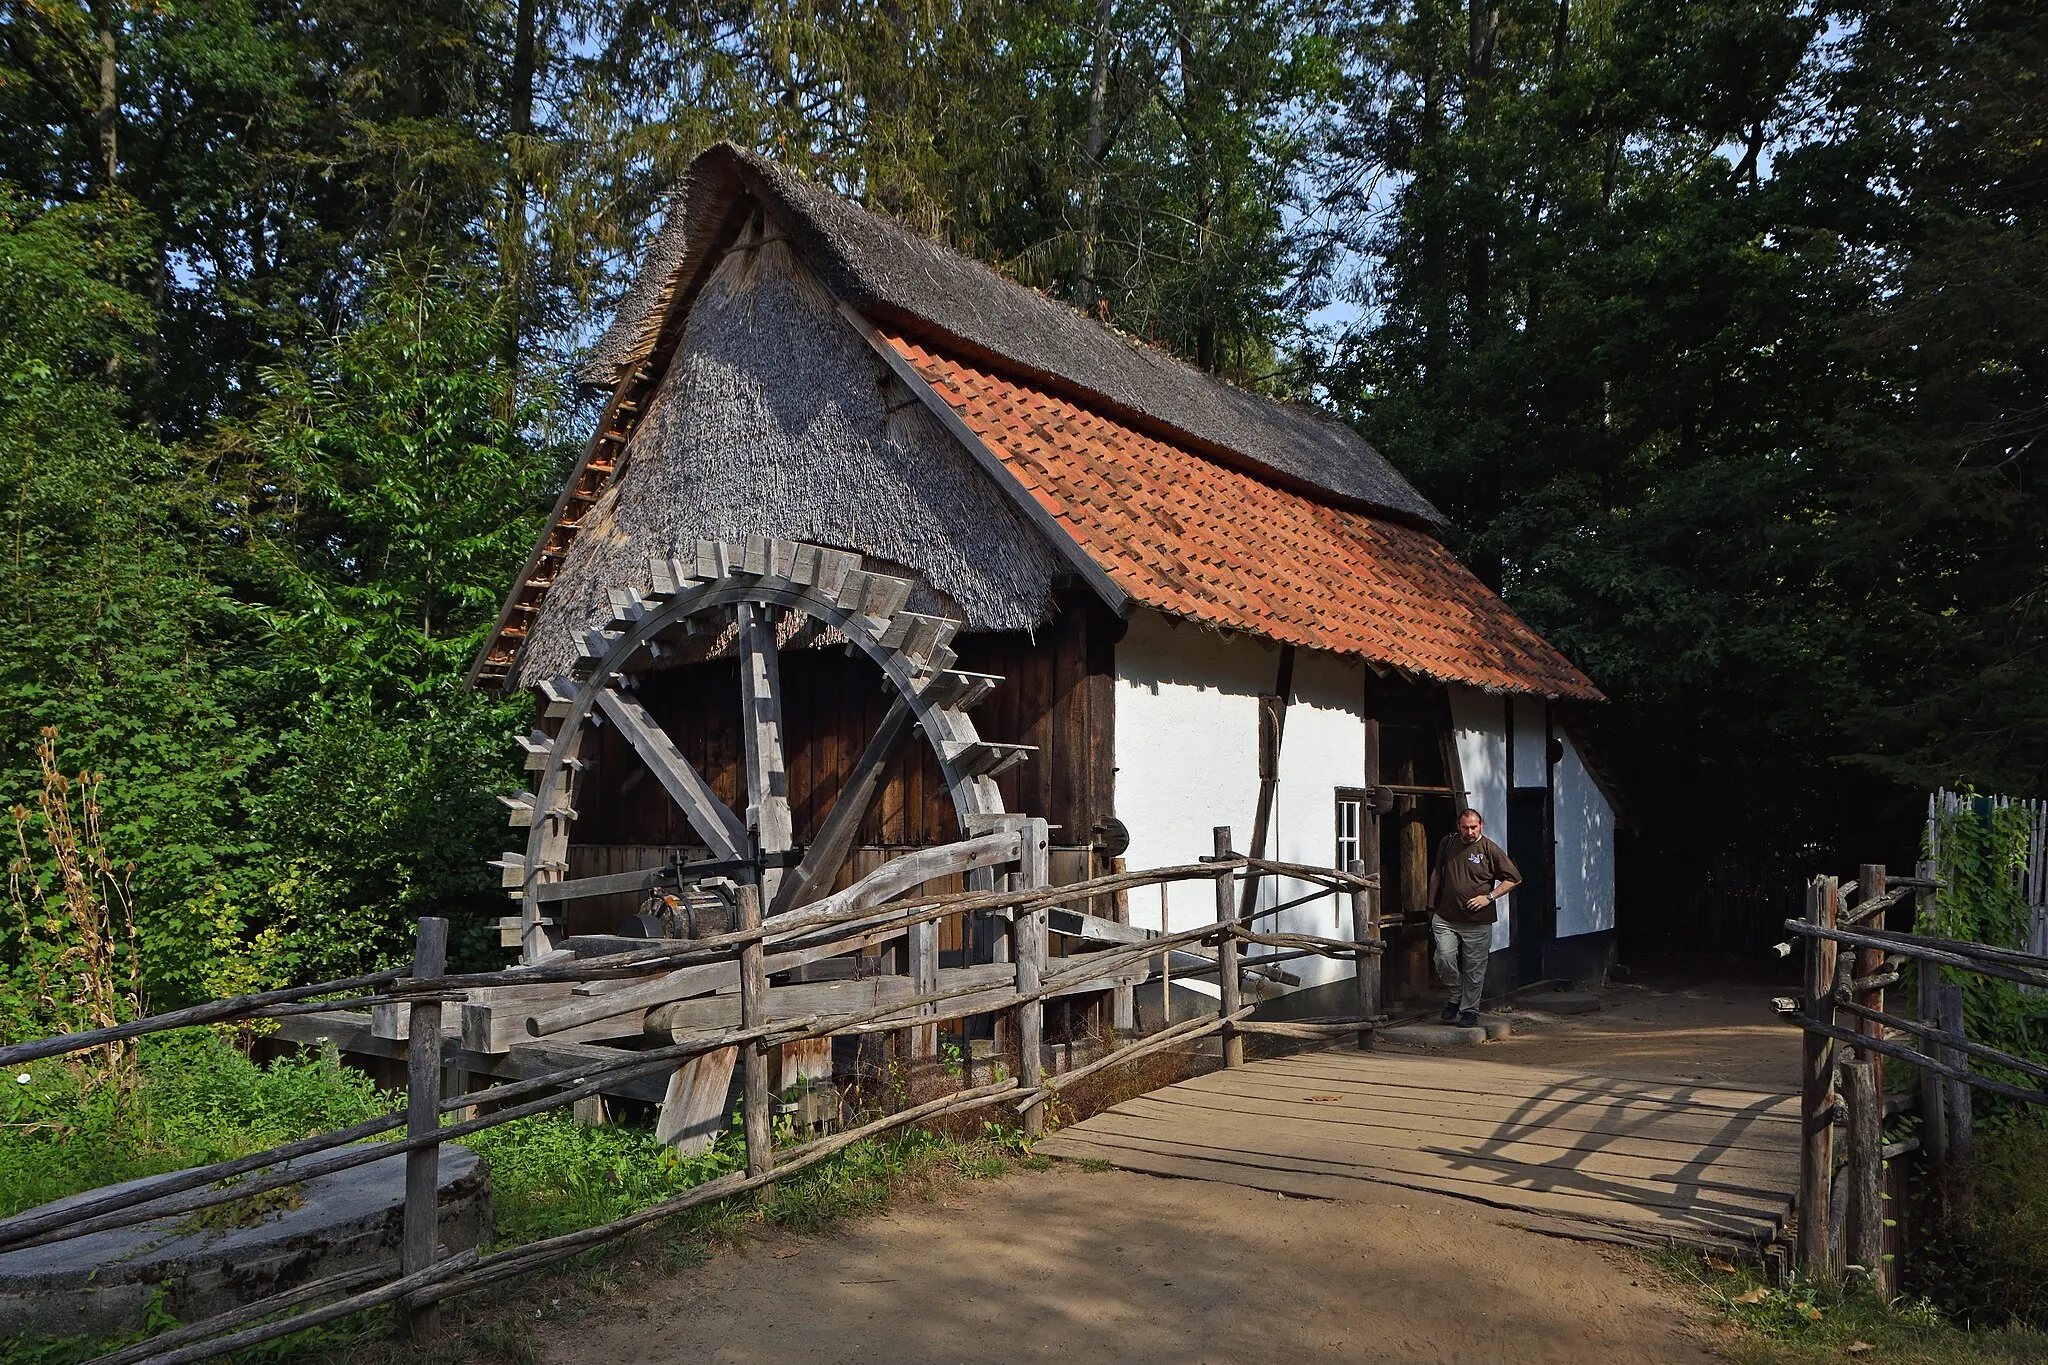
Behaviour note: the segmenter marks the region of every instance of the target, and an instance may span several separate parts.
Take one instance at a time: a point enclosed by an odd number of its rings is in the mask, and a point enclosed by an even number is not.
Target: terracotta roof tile
[[[1165,612],[1295,645],[1359,655],[1433,678],[1491,689],[1598,700],[1599,690],[1428,534],[1411,527],[1328,505],[1127,427],[1078,406],[892,336],[890,341],[1118,585],[1137,601]]]

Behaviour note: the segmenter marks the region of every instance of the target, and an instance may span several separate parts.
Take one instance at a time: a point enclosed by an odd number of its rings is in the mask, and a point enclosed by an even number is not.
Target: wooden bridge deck
[[[1237,1070],[1220,1070],[1128,1101],[1044,1140],[1037,1150],[1066,1159],[1098,1159],[1133,1171],[1212,1180],[1299,1195],[1339,1199],[1358,1195],[1364,1183],[1388,1184],[1460,1197],[1516,1213],[1515,1221],[1539,1230],[1644,1245],[1670,1242],[1707,1248],[1754,1250],[1780,1236],[1798,1184],[1799,1123],[1797,1094],[1465,1060],[1345,1049],[1257,1061]]]

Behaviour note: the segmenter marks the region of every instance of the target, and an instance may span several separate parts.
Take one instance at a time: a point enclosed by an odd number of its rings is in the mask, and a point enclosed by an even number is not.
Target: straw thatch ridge
[[[1446,519],[1349,426],[1311,408],[1255,396],[1109,328],[885,217],[864,210],[778,164],[725,143],[698,156],[639,277],[585,371],[585,381],[609,388],[628,366],[653,351],[668,303],[737,194],[744,190],[768,205],[787,226],[805,259],[827,287],[877,322],[899,327],[979,363],[1015,370],[1120,420],[1130,421],[1288,484],[1421,524],[1441,526]]]
[[[585,521],[531,629],[513,681],[529,688],[572,667],[581,633],[612,615],[607,595],[612,587],[650,588],[650,554],[689,554],[697,537],[738,541],[759,532],[847,549],[911,570],[923,581],[913,607],[962,618],[973,631],[1031,630],[1051,616],[1054,582],[1066,565],[923,406],[909,399],[782,240],[762,242],[750,227],[719,260],[698,292],[660,391],[630,440],[619,475]]]

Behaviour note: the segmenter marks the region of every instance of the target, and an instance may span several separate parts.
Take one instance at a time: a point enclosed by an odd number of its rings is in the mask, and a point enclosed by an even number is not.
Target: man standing
[[[1521,873],[1505,852],[1483,834],[1483,819],[1477,809],[1467,808],[1459,814],[1457,833],[1444,838],[1438,846],[1428,886],[1435,965],[1440,982],[1453,993],[1443,1008],[1441,1019],[1468,1027],[1476,1026],[1497,913],[1494,903],[1520,883]]]

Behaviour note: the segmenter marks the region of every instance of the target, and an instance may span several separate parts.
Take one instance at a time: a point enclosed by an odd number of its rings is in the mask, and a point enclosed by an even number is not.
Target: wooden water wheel
[[[514,827],[528,827],[527,848],[496,861],[521,910],[514,929],[523,962],[536,962],[552,951],[553,909],[586,897],[657,891],[671,903],[696,904],[721,886],[755,884],[769,919],[829,893],[847,861],[888,764],[915,726],[930,746],[965,842],[996,828],[1007,817],[995,775],[1031,753],[1029,746],[984,742],[967,713],[1002,679],[958,670],[950,643],[960,622],[909,610],[912,580],[866,569],[859,555],[815,545],[756,536],[742,546],[699,540],[690,559],[658,556],[650,561],[652,591],[612,588],[610,621],[586,632],[572,673],[541,684],[544,724],[522,740],[534,788],[509,799]],[[807,847],[795,845],[786,771],[780,652],[799,639],[811,646],[841,644],[873,663],[892,699]],[[593,730],[612,725],[679,808],[706,857],[677,858],[663,869],[570,878],[572,843],[604,832],[579,828],[577,805]],[[726,657],[738,661],[737,707],[745,757],[735,805],[727,805],[634,693],[651,670],[691,657]],[[971,854],[932,850],[920,863],[952,872],[980,865]]]

